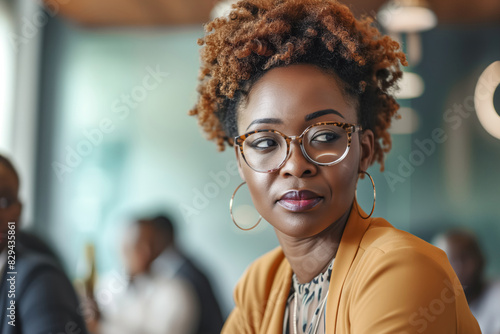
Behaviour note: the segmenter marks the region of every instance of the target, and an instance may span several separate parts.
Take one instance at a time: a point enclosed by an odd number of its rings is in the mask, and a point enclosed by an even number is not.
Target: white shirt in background
[[[113,296],[112,302],[100,306],[103,317],[98,334],[191,334],[195,332],[198,323],[200,308],[194,289],[189,283],[174,277],[183,262],[182,258],[178,256],[173,250],[166,250],[154,263],[149,274],[137,276],[134,281]]]
[[[478,299],[469,304],[469,307],[479,324],[482,332],[482,334],[500,334],[500,282],[496,282],[488,285],[485,290]]]

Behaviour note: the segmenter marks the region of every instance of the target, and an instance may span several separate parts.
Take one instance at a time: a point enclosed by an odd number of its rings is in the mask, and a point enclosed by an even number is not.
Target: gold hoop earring
[[[235,220],[233,214],[232,210],[234,198],[236,194],[240,187],[242,187],[247,182],[243,182],[237,187],[233,193],[232,197],[231,197],[229,206],[230,212],[231,217],[234,224],[240,229],[244,231],[248,231],[254,229],[260,222],[262,218],[261,216],[255,225],[249,228],[244,228],[239,225],[238,224]]]
[[[358,214],[364,219],[366,219],[370,218],[373,213],[375,208],[376,198],[376,191],[374,181],[370,174],[368,172],[364,171],[361,172],[369,176],[369,178],[372,184],[373,190],[374,199],[373,200],[373,205],[370,214],[367,216],[366,217],[362,216],[359,210],[359,205],[357,201],[357,184],[356,187],[355,196]]]

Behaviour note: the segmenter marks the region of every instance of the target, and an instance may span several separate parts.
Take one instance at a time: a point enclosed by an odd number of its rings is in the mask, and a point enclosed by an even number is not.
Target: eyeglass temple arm
[[[357,125],[353,125],[352,128],[353,129],[352,132],[361,131],[363,131],[363,127],[359,124],[355,124]]]

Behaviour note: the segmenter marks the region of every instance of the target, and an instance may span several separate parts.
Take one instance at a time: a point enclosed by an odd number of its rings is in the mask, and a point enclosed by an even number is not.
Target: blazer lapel
[[[332,274],[329,287],[329,294],[326,307],[326,334],[334,334],[336,331],[336,325],[339,305],[343,287],[346,278],[358,251],[360,243],[370,223],[371,219],[363,219],[358,212],[358,207],[363,216],[367,216],[358,205],[356,201],[354,201],[348,220],[346,224],[336,256],[332,270]]]
[[[266,313],[264,319],[261,333],[283,333],[283,324],[285,311],[291,286],[292,270],[290,264],[283,255],[283,260],[277,273],[276,277],[273,282],[275,282],[271,288],[266,308]]]

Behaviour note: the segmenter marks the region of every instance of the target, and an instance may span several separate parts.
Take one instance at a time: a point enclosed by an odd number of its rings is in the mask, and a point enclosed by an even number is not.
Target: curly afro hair
[[[357,103],[359,121],[364,129],[371,129],[375,137],[374,158],[384,169],[384,154],[391,149],[391,137],[387,130],[399,107],[391,93],[402,76],[400,65],[408,65],[398,43],[387,36],[382,36],[369,16],[357,21],[348,7],[333,0],[242,0],[234,5],[229,17],[217,18],[205,25],[206,35],[197,43],[203,46],[201,50],[201,67],[198,102],[188,114],[197,115],[199,123],[209,139],[216,141],[220,151],[224,150],[225,144],[233,145],[233,138],[238,135],[237,124],[237,111],[248,95],[253,85],[269,70],[276,67],[302,63],[314,65],[336,75],[341,79],[345,93],[351,96]]]

